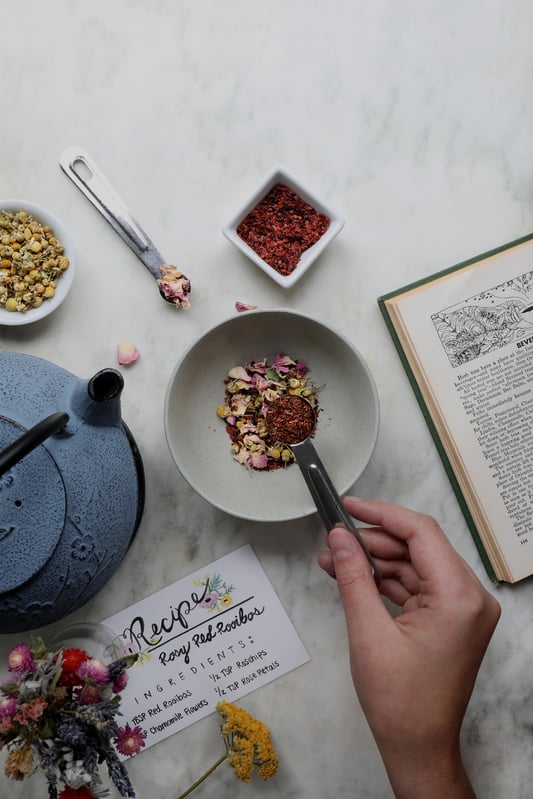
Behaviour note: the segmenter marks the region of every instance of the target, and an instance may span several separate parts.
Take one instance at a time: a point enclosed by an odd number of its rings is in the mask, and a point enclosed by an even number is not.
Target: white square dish
[[[222,230],[227,239],[260,268],[266,274],[283,288],[290,288],[298,281],[327,246],[338,234],[344,225],[344,219],[337,214],[331,207],[327,205],[283,167],[278,165],[266,176],[257,189]],[[271,265],[252,248],[237,232],[240,225],[246,218],[276,185],[286,186],[302,200],[313,208],[316,212],[330,218],[329,226],[316,242],[303,251],[297,263],[287,275]]]

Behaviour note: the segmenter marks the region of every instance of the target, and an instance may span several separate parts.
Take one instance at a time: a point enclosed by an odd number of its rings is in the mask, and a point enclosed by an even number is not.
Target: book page
[[[533,572],[533,403],[533,243],[528,241],[436,279],[386,301],[386,305],[426,402],[479,533],[499,579],[515,581]]]

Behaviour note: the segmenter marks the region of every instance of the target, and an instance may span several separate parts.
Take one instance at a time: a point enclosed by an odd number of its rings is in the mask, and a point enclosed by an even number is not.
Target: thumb
[[[384,631],[391,623],[391,618],[384,606],[376,585],[367,559],[355,536],[342,526],[337,526],[329,532],[328,543],[332,556],[337,583],[346,618],[350,642],[356,646],[358,642],[371,643],[376,637],[380,639]]]

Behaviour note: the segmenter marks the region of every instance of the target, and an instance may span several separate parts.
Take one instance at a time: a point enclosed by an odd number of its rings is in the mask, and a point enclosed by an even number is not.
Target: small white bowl
[[[344,226],[344,219],[322,201],[282,166],[275,166],[264,179],[256,191],[239,210],[228,224],[223,227],[222,231],[226,238],[257,265],[272,279],[281,286],[285,288],[290,288],[298,281],[327,246],[337,235]],[[299,263],[289,275],[283,275],[278,272],[256,253],[237,233],[237,228],[243,220],[276,184],[286,185],[317,211],[329,217],[330,224],[327,230],[317,242],[302,253]]]
[[[44,318],[56,310],[66,297],[71,287],[74,276],[75,268],[73,260],[73,250],[70,238],[62,225],[56,217],[43,207],[28,201],[20,199],[0,200],[0,212],[5,211],[14,212],[25,211],[41,223],[50,227],[54,235],[64,245],[64,255],[69,258],[70,263],[68,268],[57,281],[54,297],[49,300],[45,300],[39,308],[33,308],[23,313],[17,311],[11,312],[0,306],[0,325],[9,326],[18,326],[32,323]]]
[[[339,494],[344,495],[364,471],[374,450],[379,426],[379,402],[374,380],[362,356],[349,341],[326,325],[305,315],[282,309],[240,313],[210,329],[186,351],[175,367],[167,388],[164,415],[167,444],[175,464],[184,478],[199,495],[226,513],[245,519],[264,522],[281,522],[308,516],[317,510],[297,465],[268,472],[250,470],[233,459],[230,439],[224,421],[217,416],[217,408],[225,402],[225,378],[232,367],[265,357],[271,362],[277,353],[283,352],[309,365],[309,380],[320,389],[318,397],[320,413],[314,440],[318,452]]]

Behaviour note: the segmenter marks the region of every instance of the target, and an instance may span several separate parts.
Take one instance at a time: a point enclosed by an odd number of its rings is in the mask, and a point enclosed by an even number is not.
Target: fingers
[[[446,536],[436,521],[432,517],[398,506],[378,501],[348,497],[343,501],[349,513],[357,519],[371,525],[382,528],[389,536],[404,544],[408,550],[409,557],[421,579],[432,581],[448,571],[452,573],[457,569],[459,558]]]
[[[379,588],[380,593],[395,604],[401,607],[411,598],[418,595],[421,589],[420,580],[412,565],[406,559],[394,560],[386,560],[376,557],[376,553],[370,540],[369,549],[381,574],[382,579]],[[331,577],[336,578],[333,554],[329,550],[318,554],[318,563]],[[365,535],[365,543],[369,540]]]
[[[331,577],[335,579],[335,568],[332,554],[329,550],[318,553],[317,559],[319,566]]]
[[[375,584],[366,556],[353,534],[342,527],[336,527],[329,533],[328,540],[330,555],[321,552],[320,564],[330,573],[334,572],[345,613],[350,641],[356,646],[357,640],[378,640],[384,631],[384,627],[390,628],[391,619],[384,607]]]
[[[359,532],[363,538],[368,549],[375,558],[383,558],[389,560],[409,560],[409,546],[403,541],[399,540],[385,531],[381,528],[374,527],[370,528],[364,528],[358,527]]]

